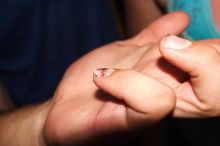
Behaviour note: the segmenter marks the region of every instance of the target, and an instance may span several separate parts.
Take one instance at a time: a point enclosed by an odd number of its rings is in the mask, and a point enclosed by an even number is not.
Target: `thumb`
[[[94,83],[101,89],[118,99],[124,101],[126,105],[138,113],[144,114],[147,121],[152,121],[158,120],[164,117],[174,109],[175,105],[175,95],[172,89],[163,83],[143,75],[133,70],[117,70],[106,68],[99,69],[95,72],[94,79]],[[128,117],[128,120],[132,121],[133,119]]]
[[[184,30],[188,25],[190,20],[188,15],[186,13],[178,11],[164,15],[152,23],[144,29],[136,36],[133,38],[129,40],[132,44],[141,46],[146,44],[150,42],[156,42],[160,40],[165,36],[169,34],[174,34],[176,35],[182,33]]]
[[[188,40],[172,35],[171,35],[162,39],[160,43],[160,51],[162,56],[170,63],[174,65],[183,71],[187,72],[194,79],[198,78],[200,76],[206,76],[213,72],[216,68],[216,66],[220,63],[218,51],[210,45],[206,43],[198,42],[192,42]]]
[[[211,107],[216,107],[216,104],[219,97],[219,85],[220,76],[219,78],[220,68],[219,69],[220,61],[220,57],[219,53],[217,49],[207,43],[201,42],[191,42],[185,39],[183,39],[173,35],[164,38],[160,43],[160,50],[161,54],[167,61],[183,71],[187,72],[190,76],[190,80],[180,84],[176,90],[177,99],[183,100],[187,103],[190,103],[199,109],[207,110]],[[182,112],[191,109],[189,108],[185,108],[186,103]]]

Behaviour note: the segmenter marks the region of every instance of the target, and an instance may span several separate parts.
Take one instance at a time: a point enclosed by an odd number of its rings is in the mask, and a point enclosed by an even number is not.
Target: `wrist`
[[[43,130],[44,126],[50,106],[50,102],[44,102],[46,103],[35,105],[29,106],[10,112],[1,115],[0,118],[0,145],[17,145],[28,146],[32,145],[39,146],[46,146],[43,135]],[[10,139],[13,138],[13,140]]]
[[[33,130],[36,132],[33,132],[37,135],[33,135],[33,139],[37,141],[33,143],[35,143],[39,146],[45,146],[47,145],[45,141],[44,134],[44,127],[48,114],[50,107],[50,103],[49,101],[44,103],[40,105],[39,105],[35,111],[35,113],[31,116],[31,120],[29,120],[34,122]],[[31,123],[30,124],[31,126]]]

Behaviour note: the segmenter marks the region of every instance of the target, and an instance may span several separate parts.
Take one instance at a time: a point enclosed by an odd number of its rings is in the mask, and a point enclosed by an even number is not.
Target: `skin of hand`
[[[174,88],[176,93],[177,99],[177,103],[176,108],[174,112],[174,116],[181,117],[205,117],[220,116],[220,104],[219,100],[220,82],[220,52],[219,39],[193,42],[171,35],[166,37],[161,41],[160,46],[160,51],[162,56],[171,64],[175,66],[185,72],[189,74],[189,78],[183,82],[179,82]]]
[[[170,36],[164,38],[160,41],[160,45],[152,44],[153,47],[150,47],[135,66],[135,70],[143,74],[153,78],[162,82],[168,85],[174,89],[177,97],[177,102],[176,107],[173,113],[173,117],[190,118],[188,117],[195,118],[219,116],[220,112],[219,108],[220,106],[218,100],[219,82],[218,69],[219,63],[220,41],[219,39],[201,40],[203,41],[193,42],[189,49],[193,51],[187,51],[185,56],[176,56],[175,52],[180,51],[178,50],[166,48],[164,41],[168,39]],[[198,72],[196,75],[192,73],[192,70]],[[172,34],[171,38],[176,38]],[[190,69],[187,68],[189,64]],[[169,50],[174,50],[172,52]]]
[[[188,16],[184,13],[180,12],[175,12],[164,16],[157,20],[135,37],[125,41],[116,42],[94,50],[81,58],[69,67],[57,89],[51,102],[51,105],[43,131],[44,137],[48,145],[74,145],[81,144],[82,141],[87,141],[90,136],[90,138],[97,135],[119,130],[128,130],[142,123],[146,126],[149,126],[167,115],[175,107],[175,96],[172,91],[168,86],[157,80],[143,75],[136,71],[141,71],[141,68],[136,68],[136,64],[141,62],[143,54],[145,54],[151,46],[145,44],[156,42],[168,34],[180,34],[188,24],[189,20]],[[95,68],[101,68],[103,67],[108,67],[126,69],[124,70],[117,70],[110,76],[102,78],[92,77]],[[144,106],[145,102],[148,106]],[[180,23],[179,19],[183,20]],[[102,91],[99,90],[100,87]]]

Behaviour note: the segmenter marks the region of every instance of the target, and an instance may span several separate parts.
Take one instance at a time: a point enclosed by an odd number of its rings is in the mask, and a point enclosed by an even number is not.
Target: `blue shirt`
[[[54,91],[68,66],[75,60],[85,53],[103,44],[108,43],[117,39],[116,31],[109,3],[105,0],[23,0],[1,0],[0,3],[0,80],[4,83],[14,102],[19,106],[32,103],[44,101],[53,96]]]

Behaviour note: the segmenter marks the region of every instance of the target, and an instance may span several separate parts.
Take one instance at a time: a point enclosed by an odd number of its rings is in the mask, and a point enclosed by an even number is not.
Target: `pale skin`
[[[201,117],[214,116],[218,115],[218,110],[214,110],[218,107],[217,103],[218,96],[214,94],[213,98],[208,99],[209,95],[213,95],[210,93],[205,93],[204,87],[195,87],[194,78],[190,78],[187,81],[187,76],[188,74],[194,77],[188,70],[182,69],[182,66],[177,65],[168,59],[166,57],[166,50],[161,47],[159,54],[156,49],[149,49],[151,53],[148,54],[146,58],[152,57],[150,61],[149,60],[143,63],[144,65],[138,68],[143,68],[144,74],[155,78],[167,84],[175,89],[177,96],[177,106],[173,116],[184,117],[185,114],[190,117]],[[128,30],[128,35],[132,36],[136,34],[146,25],[147,25],[162,15],[163,15],[156,5],[154,0],[141,0],[137,1],[129,0],[124,0],[125,7],[125,11]],[[219,40],[217,39],[215,40],[208,40],[200,42],[195,42],[195,44],[199,44],[200,48],[205,48],[203,49],[198,49],[194,53],[194,57],[193,55],[186,60],[182,60],[188,64],[193,64],[192,58],[196,59],[198,55],[201,55],[200,60],[196,62],[194,68],[197,69],[197,66],[201,66],[202,64],[206,64],[204,68],[200,72],[206,73],[208,69],[209,64],[215,64],[216,71],[218,67],[218,64],[216,65],[215,61],[218,60],[219,45]],[[219,14],[220,16],[219,9],[220,0],[211,0],[212,12],[216,26],[219,28]],[[218,87],[218,83],[214,81],[211,77],[208,78],[209,75],[202,75],[207,77],[208,82],[207,88],[211,88],[216,91],[212,93],[217,93],[218,89],[215,89]],[[200,96],[206,96],[204,97],[198,97],[197,92],[202,89],[204,90]],[[211,56],[215,55],[214,59],[209,59],[205,58],[209,55]],[[214,48],[207,49],[207,46],[213,46],[214,43]],[[207,55],[203,55],[207,52],[203,52],[203,50],[209,50]],[[210,75],[217,74],[215,70],[213,73],[209,73]],[[169,65],[171,64],[178,67],[178,69]],[[169,0],[164,0],[164,6],[166,2],[167,4]],[[159,69],[156,64],[162,64]],[[170,63],[168,65],[166,61],[162,60],[165,59]],[[202,78],[199,73],[198,78]],[[218,76],[214,78],[218,81]],[[196,48],[197,45],[191,45]],[[208,85],[216,85],[214,87]],[[187,63],[188,60],[189,60],[192,61]],[[215,62],[208,62],[211,60]],[[212,50],[218,50],[217,52]],[[187,74],[183,73],[187,71]],[[188,97],[186,100],[186,96]],[[208,90],[212,91],[211,89]],[[152,53],[156,52],[158,53]]]
[[[220,69],[220,57],[219,40],[210,40],[195,42],[190,42],[183,39],[178,39],[174,36],[170,36],[163,39],[160,44],[160,50],[161,54],[167,61],[180,69],[185,72],[189,74],[189,78],[186,79],[181,82],[179,82],[174,86],[170,84],[174,88],[177,98],[177,103],[176,108],[174,111],[174,116],[183,117],[186,115],[189,117],[206,117],[219,116],[220,114],[219,94],[220,88],[219,82],[220,78],[219,74],[220,72],[219,67]],[[167,41],[173,42],[177,42],[183,45],[167,45]]]
[[[117,42],[111,44],[94,50],[77,61],[67,70],[52,99],[45,103],[37,105],[32,105],[0,115],[0,145],[20,145],[25,146],[36,145],[48,145],[52,144],[61,145],[75,145],[80,143],[84,140],[105,132],[130,130],[137,126],[149,126],[154,123],[163,118],[171,112],[175,106],[175,95],[172,89],[164,83],[149,77],[143,75],[132,69],[142,56],[149,48],[146,44],[159,41],[163,37],[168,34],[178,34],[185,28],[188,23],[188,17],[183,13],[178,12],[163,17],[144,30],[137,36],[131,39],[125,41]],[[111,100],[106,100],[106,95],[109,99],[109,95],[98,92],[98,88],[93,82],[92,74],[96,68],[109,66],[116,68],[129,69],[120,71],[118,73],[125,82],[114,87],[116,91],[109,90],[108,93],[113,95]],[[143,93],[141,95],[150,89],[151,85],[155,85],[156,89],[153,90],[141,99],[139,93]],[[129,96],[129,87],[133,91],[141,91],[133,95],[132,100]],[[178,19],[180,16],[184,21],[184,23],[179,23]],[[135,76],[129,81],[124,77]],[[150,105],[148,108],[143,105],[144,102]],[[135,87],[129,82],[136,82]],[[139,84],[139,80],[147,81]],[[96,84],[101,85],[98,79]],[[117,80],[110,80],[117,83]],[[13,135],[13,141],[10,139]],[[163,26],[167,26],[165,30]],[[119,90],[121,88],[127,90]],[[145,46],[140,48],[140,46]]]
[[[88,135],[90,135],[89,131],[97,131],[105,132],[116,127],[119,129],[127,129],[131,128],[129,123],[134,123],[134,127],[138,123],[145,123],[145,125],[151,124],[165,116],[172,110],[175,99],[170,91],[170,88],[165,87],[166,91],[160,89],[163,93],[167,91],[170,97],[162,95],[158,98],[154,98],[155,103],[162,103],[162,105],[157,105],[151,104],[151,106],[141,106],[141,105],[145,99],[145,96],[141,101],[137,100],[136,103],[133,98],[131,103],[131,98],[127,96],[127,90],[132,87],[132,84],[126,84],[126,82],[132,82],[125,79],[125,83],[113,87],[117,90],[121,91],[122,96],[115,98],[124,99],[124,102],[131,106],[134,111],[128,110],[124,104],[118,104],[112,101],[112,100],[105,102],[98,100],[95,96],[98,88],[92,84],[93,81],[91,77],[94,68],[108,67],[127,69],[132,69],[141,56],[149,49],[145,44],[159,40],[158,38],[162,37],[162,34],[167,34],[168,29],[157,31],[160,24],[166,25],[165,21],[168,22],[167,26],[172,28],[173,33],[177,33],[183,29],[186,24],[181,26],[178,31],[169,26],[171,21],[167,21],[170,17],[162,17],[166,19],[158,21],[149,27],[149,28],[157,30],[153,32],[148,29],[145,30],[135,38],[124,42],[117,42],[107,46],[98,49],[85,56],[71,66],[67,72],[56,93],[56,99],[53,105],[54,110],[51,111],[48,119],[46,132],[49,136],[47,137],[52,141],[56,140],[58,144],[68,141],[69,137],[62,132],[69,133],[75,132],[74,134],[68,136],[77,137],[73,135],[80,135],[82,139],[86,139],[82,133],[87,133],[82,130],[87,130]],[[177,14],[172,16],[172,24],[180,22],[174,20],[179,17],[183,17],[187,21],[188,19],[184,13],[175,13]],[[75,101],[73,97],[80,97],[76,93],[76,91],[81,94],[83,93],[85,98],[78,98]],[[56,127],[62,127],[64,124],[67,131],[52,128]],[[144,87],[148,87],[156,80],[148,81]],[[71,121],[85,125],[83,126],[73,125]],[[84,113],[81,118],[77,119],[75,117],[82,113]],[[78,110],[68,107],[72,107],[77,104]],[[137,73],[128,71],[126,75]],[[115,95],[116,91],[111,93],[112,89],[109,93]],[[124,90],[120,90],[120,85],[122,86]],[[137,85],[134,90],[139,90]],[[156,81],[155,83],[159,85],[161,83]],[[141,114],[136,111],[143,113],[149,113],[147,114]],[[138,46],[145,46],[140,49]],[[117,50],[117,54],[114,54],[115,50]],[[163,84],[157,87],[163,87]],[[87,127],[86,129],[82,129],[82,127]],[[83,89],[80,85],[84,85]],[[150,97],[146,96],[146,100]],[[115,109],[113,113],[111,109]],[[91,127],[91,125],[95,125],[95,127]],[[74,100],[74,103],[69,101]],[[135,80],[137,78],[130,78]],[[65,110],[65,117],[63,114]],[[124,118],[126,114],[128,117]],[[103,119],[105,121],[98,121]],[[148,86],[147,83],[151,83]],[[79,85],[76,88],[75,85]],[[136,96],[138,100],[137,94]]]
[[[160,19],[141,32],[138,36],[128,40],[114,43],[97,49],[83,57],[73,64],[66,72],[53,98],[49,101],[40,105],[30,106],[1,116],[0,124],[2,131],[0,131],[0,141],[2,145],[44,145],[48,144],[67,145],[79,144],[84,140],[102,133],[118,130],[128,130],[137,126],[150,126],[174,110],[174,116],[183,117],[196,117],[219,116],[219,105],[214,104],[218,97],[218,86],[215,85],[219,83],[218,73],[219,55],[218,48],[214,45],[206,42],[203,45],[201,42],[193,43],[184,50],[171,51],[164,44],[167,39],[167,37],[161,41],[160,46],[156,43],[167,34],[178,34],[184,29],[188,22],[188,17],[183,13],[176,12]],[[103,78],[92,77],[95,68],[101,67],[107,67],[120,68],[123,70],[117,70],[107,77]],[[191,78],[184,76],[179,77],[174,67],[169,67],[166,71],[158,66],[158,60],[161,64],[165,64],[164,60],[160,61],[161,56],[169,62],[184,71],[190,74]],[[203,66],[207,63],[210,68],[208,73],[206,68],[202,69],[196,66]],[[208,74],[216,72],[213,78],[208,78]],[[188,87],[187,90],[176,90],[182,87]],[[179,24],[178,19],[181,17],[184,23]],[[202,104],[193,101],[200,101],[201,98],[207,100],[203,100]],[[182,106],[181,101],[189,104],[186,106]],[[175,78],[166,72],[171,73],[174,71]],[[198,53],[198,47],[204,51]],[[11,135],[14,135],[15,139],[11,141]],[[189,66],[184,62],[190,60]],[[191,93],[190,96],[182,96]],[[29,138],[23,138],[28,134]],[[211,91],[209,86],[213,86]],[[184,57],[186,53],[190,54]],[[98,91],[99,87],[102,91]],[[188,99],[182,97],[190,97]]]
[[[161,81],[165,83],[174,89],[177,98],[177,102],[176,107],[173,113],[174,117],[200,118],[205,117],[219,116],[219,85],[219,71],[218,71],[220,63],[219,44],[219,39],[213,40],[209,40],[194,42],[190,42],[191,45],[185,47],[184,45],[183,49],[171,49],[166,47],[165,42],[168,40],[172,40],[176,36],[169,36],[162,39],[159,46],[159,54],[157,47],[147,50],[152,52],[142,57],[148,58],[148,55],[152,57],[144,62],[137,68],[140,68],[142,73],[146,75],[150,76]],[[178,42],[175,38],[174,42]]]

